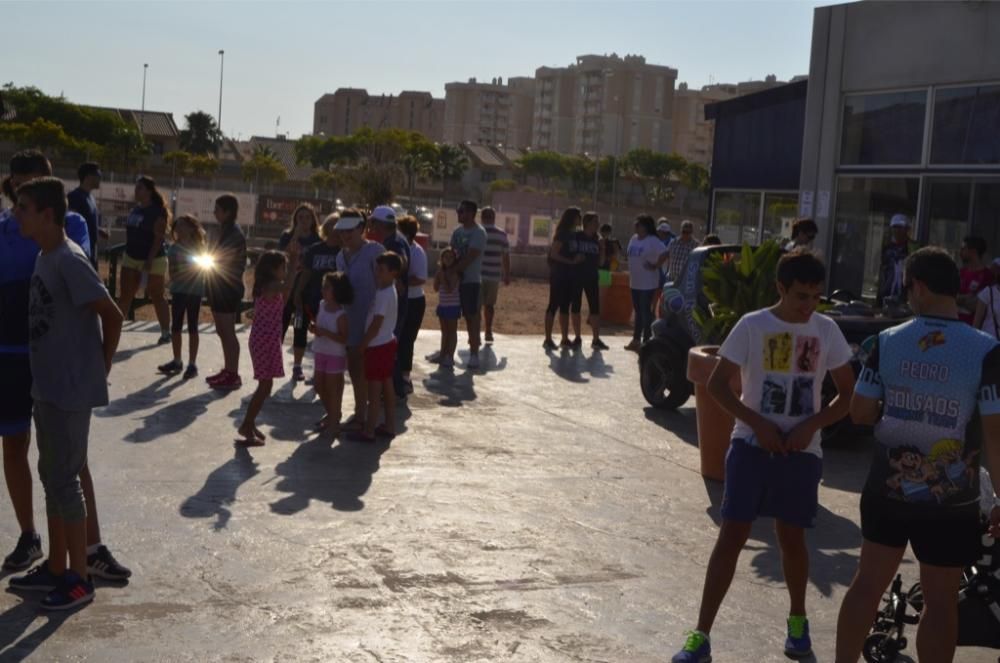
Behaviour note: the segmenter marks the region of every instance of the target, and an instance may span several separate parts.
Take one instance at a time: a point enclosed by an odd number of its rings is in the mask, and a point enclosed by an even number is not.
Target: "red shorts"
[[[368,381],[375,381],[379,382],[392,379],[398,342],[394,339],[386,344],[367,348],[365,352],[365,376]]]

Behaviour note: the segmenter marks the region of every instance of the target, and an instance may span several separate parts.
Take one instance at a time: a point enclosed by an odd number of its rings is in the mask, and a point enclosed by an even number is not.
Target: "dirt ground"
[[[544,315],[548,300],[548,283],[543,281],[526,279],[519,279],[512,282],[510,286],[502,286],[497,307],[494,331],[501,334],[542,334],[544,330]],[[437,304],[437,295],[429,285],[425,290],[427,298],[427,309],[422,328],[427,329],[439,329],[438,320],[434,314]],[[631,333],[631,328],[619,325],[612,325],[605,323],[602,327],[602,335],[622,335]],[[156,320],[152,306],[146,305],[136,310],[136,319],[146,321]],[[252,292],[253,273],[248,270],[245,275],[246,292]],[[203,306],[200,319],[204,323],[210,323],[212,319],[209,309]],[[103,278],[107,279],[107,263],[101,263],[101,273]],[[590,333],[584,321],[583,337],[588,337]],[[584,315],[586,315],[586,306],[584,302]]]

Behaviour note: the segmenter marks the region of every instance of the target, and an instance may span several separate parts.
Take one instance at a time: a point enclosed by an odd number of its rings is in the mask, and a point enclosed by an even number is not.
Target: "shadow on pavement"
[[[473,378],[475,374],[471,370],[456,374],[457,369],[449,369],[439,367],[423,379],[423,385],[429,393],[443,397],[438,401],[438,405],[449,407],[461,407],[467,402],[471,402],[477,399]]]
[[[550,360],[550,369],[558,376],[570,382],[577,383],[588,383],[590,378],[599,379],[609,379],[614,371],[614,366],[605,363],[602,352],[595,350],[589,357],[578,351],[563,349],[558,351],[551,351],[547,353]],[[589,378],[584,376],[589,374]]]
[[[498,357],[494,351],[491,343],[483,346],[480,350],[480,356],[481,366],[478,372],[498,372],[506,369],[508,361],[506,357]],[[464,358],[467,360],[467,356]]]
[[[21,601],[0,614],[0,660],[14,662],[26,660],[74,614],[85,608],[85,605],[64,613],[40,615],[37,601]],[[37,619],[43,619],[44,623],[25,637],[21,638]],[[24,598],[23,594],[8,589],[8,593]]]
[[[674,411],[655,408],[647,405],[644,409],[644,414],[647,420],[658,425],[691,446],[698,446],[696,413],[694,407],[682,407]]]
[[[209,403],[225,397],[226,393],[210,390],[180,401],[171,403],[145,416],[142,421],[142,426],[126,435],[123,440],[134,443],[147,443],[180,432],[192,424],[207,411]]]
[[[275,472],[281,478],[274,489],[288,495],[270,505],[272,512],[281,515],[292,515],[308,508],[312,500],[329,503],[333,508],[342,511],[361,511],[365,505],[362,499],[372,484],[373,476],[380,468],[380,457],[390,448],[390,441],[380,438],[374,443],[363,443],[335,441],[332,447],[329,437],[323,436],[298,445],[292,455],[276,466]]]
[[[188,497],[179,509],[181,515],[188,518],[216,518],[211,528],[217,531],[225,529],[232,515],[229,508],[236,500],[237,491],[242,484],[259,474],[258,465],[246,448],[236,447],[233,458],[214,470],[207,476],[204,484],[195,495]]]
[[[95,409],[94,414],[99,417],[112,417],[131,414],[141,410],[149,409],[168,399],[174,390],[186,383],[180,376],[170,376],[155,374],[155,380],[147,386],[118,399],[112,400],[106,407]],[[110,381],[114,381],[115,375],[112,371]]]
[[[810,556],[810,581],[823,596],[831,597],[834,586],[848,586],[853,578],[857,567],[858,555],[852,552],[860,547],[862,540],[861,528],[853,521],[830,511],[820,504],[815,528],[805,533]],[[754,555],[751,563],[758,577],[776,582],[784,582],[780,551],[771,518],[760,518],[754,523],[749,540],[744,549],[744,554],[749,553]],[[723,495],[723,483],[705,479],[705,487],[712,504],[706,511],[717,525],[721,525],[722,520],[720,512]]]

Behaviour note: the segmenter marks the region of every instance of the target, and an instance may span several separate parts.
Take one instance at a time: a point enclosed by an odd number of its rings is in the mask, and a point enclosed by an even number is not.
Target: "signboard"
[[[530,229],[529,244],[535,246],[546,246],[550,244],[555,225],[551,216],[545,215],[532,215],[530,218]]]
[[[518,244],[517,240],[520,215],[515,213],[510,213],[496,212],[496,226],[507,233],[509,243],[513,248]]]
[[[453,209],[438,208],[433,211],[433,227],[432,238],[433,242],[449,243],[453,232],[459,225],[457,212]]]
[[[261,195],[258,202],[257,213],[255,218],[257,224],[275,229],[290,226],[291,216],[297,206],[303,203],[311,204],[316,210],[322,220],[327,215],[333,212],[335,208],[333,201],[310,198],[266,195]]]
[[[804,217],[811,218],[813,214],[814,192],[810,190],[805,191],[801,191],[799,202],[799,216]]]
[[[817,199],[816,210],[816,218],[823,220],[828,219],[830,211],[831,192],[827,190],[823,191],[819,191]]]
[[[214,209],[216,199],[225,192],[213,190],[195,189],[177,189],[174,193],[174,213],[176,217],[185,214],[195,215],[202,223],[215,223]],[[248,193],[235,193],[239,206],[238,219],[242,225],[249,225],[251,219],[255,219],[256,201],[256,196]]]

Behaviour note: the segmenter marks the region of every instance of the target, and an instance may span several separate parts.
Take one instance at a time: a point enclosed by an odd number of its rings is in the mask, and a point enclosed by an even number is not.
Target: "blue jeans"
[[[652,302],[657,291],[656,289],[648,290],[631,289],[634,312],[634,323],[633,340],[645,342],[651,338],[651,326],[653,322]]]

